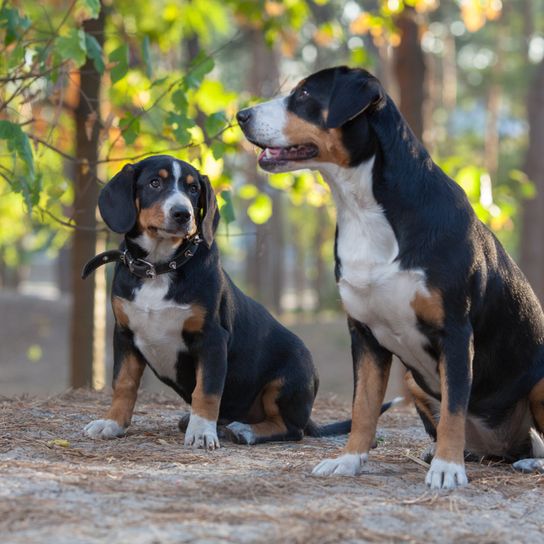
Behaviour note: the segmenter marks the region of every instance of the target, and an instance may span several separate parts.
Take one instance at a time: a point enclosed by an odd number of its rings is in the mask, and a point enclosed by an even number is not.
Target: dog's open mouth
[[[258,158],[259,165],[265,170],[273,169],[278,166],[280,166],[292,161],[302,161],[311,159],[317,156],[319,151],[317,147],[313,144],[304,144],[285,147],[267,147],[257,144],[262,150]]]

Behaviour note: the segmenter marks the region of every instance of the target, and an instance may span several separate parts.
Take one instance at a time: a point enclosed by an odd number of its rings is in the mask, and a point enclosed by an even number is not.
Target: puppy
[[[89,423],[83,431],[92,438],[110,438],[122,436],[130,424],[140,380],[146,366],[191,405],[190,418],[180,423],[185,432],[185,445],[210,449],[219,447],[217,422],[227,425],[225,431],[232,440],[245,444],[284,440],[300,440],[305,432],[314,436],[348,433],[351,420],[318,427],[311,422],[310,415],[318,387],[318,377],[309,352],[301,340],[275,320],[262,306],[241,292],[222,269],[214,236],[219,219],[216,199],[208,178],[186,163],[169,156],[155,156],[124,167],[101,191],[99,201],[101,215],[110,229],[125,236],[121,249],[104,253],[90,261],[84,271],[84,278],[101,264],[117,261],[112,288],[112,304],[115,317],[113,399],[106,417]]]

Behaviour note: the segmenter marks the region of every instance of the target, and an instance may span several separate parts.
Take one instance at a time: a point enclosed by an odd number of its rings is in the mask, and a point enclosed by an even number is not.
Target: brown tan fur
[[[168,178],[169,175],[167,170],[163,168],[164,169],[160,169],[158,173],[160,177],[164,179]]]
[[[530,409],[534,419],[537,428],[539,432],[544,432],[544,377],[534,386],[529,395]]]
[[[405,383],[409,391],[413,398],[414,402],[418,408],[436,428],[437,424],[437,419],[431,408],[431,401],[437,402],[420,388],[415,381],[411,372],[406,372],[405,377]]]
[[[189,174],[186,179],[186,182],[189,184],[194,184],[195,182],[195,181],[194,177],[190,174]]]
[[[113,393],[112,404],[105,418],[116,421],[119,425],[126,428],[130,425],[138,390],[145,365],[138,360],[134,354],[128,354],[122,363],[121,368],[113,386]]]
[[[210,421],[217,421],[218,417],[221,398],[220,395],[207,394],[204,390],[204,383],[202,366],[198,365],[196,373],[196,384],[192,394],[191,405],[191,411],[197,415]]]
[[[372,355],[368,352],[359,363],[352,413],[352,430],[344,450],[345,453],[367,453],[370,449],[374,440],[377,425],[390,371],[390,364],[384,368],[380,368]]]
[[[119,297],[112,297],[112,303],[113,311],[117,324],[123,327],[128,327],[129,319],[123,308],[123,300]]]
[[[443,300],[440,291],[431,288],[429,296],[425,296],[420,293],[416,293],[415,298],[411,301],[411,305],[416,315],[421,321],[440,327],[442,327],[444,322],[444,315]]]
[[[317,159],[324,162],[330,162],[343,167],[348,167],[350,159],[349,154],[342,142],[342,133],[341,129],[334,129],[326,130],[315,125],[307,122],[292,113],[287,113],[287,121],[283,130],[284,135],[292,145],[296,145],[312,143],[318,147],[319,151]]]
[[[201,332],[205,321],[206,311],[202,306],[195,304],[191,305],[191,309],[192,315],[187,319],[186,319],[183,325],[183,331],[191,332],[192,333]]]
[[[277,404],[277,400],[284,383],[282,378],[269,382],[262,391],[262,408],[265,419],[259,423],[251,425],[252,430],[255,435],[260,437],[280,435],[287,433],[287,428],[281,415],[280,410]]]
[[[165,219],[163,210],[160,203],[159,203],[149,208],[141,209],[138,215],[138,221],[139,225],[143,230],[147,230],[151,227],[161,227],[164,223]]]
[[[448,389],[445,368],[445,363],[441,359],[439,367],[441,386],[440,418],[437,427],[437,444],[435,457],[451,463],[463,464],[464,460],[465,434],[466,416],[464,413],[454,413],[450,412],[448,404]]]

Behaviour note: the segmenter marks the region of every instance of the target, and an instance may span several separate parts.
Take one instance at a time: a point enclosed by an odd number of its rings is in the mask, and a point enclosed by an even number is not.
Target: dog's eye
[[[198,193],[198,187],[194,184],[193,184],[189,186],[189,191],[191,194],[195,194]]]
[[[297,96],[297,99],[302,101],[306,99],[310,96],[308,91],[305,89],[300,89]]]
[[[160,188],[161,186],[161,181],[158,179],[152,179],[149,184],[150,184],[150,186],[156,189]]]

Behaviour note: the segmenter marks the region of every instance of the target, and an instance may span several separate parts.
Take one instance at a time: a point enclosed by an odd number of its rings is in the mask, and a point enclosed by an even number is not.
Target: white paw
[[[464,464],[459,464],[445,461],[436,457],[432,460],[430,468],[426,476],[425,483],[432,489],[452,489],[464,486],[468,484],[468,480],[466,474]]]
[[[544,459],[538,458],[526,458],[528,459],[523,459],[516,462],[512,465],[515,470],[525,473],[534,473],[532,472],[544,473]]]
[[[116,421],[108,419],[99,419],[91,422],[84,427],[84,434],[89,437],[94,439],[98,438],[107,439],[111,439],[124,436],[125,434],[125,429],[119,425]]]
[[[340,475],[343,476],[354,476],[360,474],[363,464],[368,460],[368,454],[344,454],[337,458],[333,459],[326,459],[322,461],[313,469],[312,474],[318,476]]]
[[[234,443],[250,445],[256,443],[256,438],[254,433],[250,425],[239,422],[233,422],[225,427],[229,437],[230,437]]]
[[[220,446],[217,434],[217,422],[203,418],[195,414],[191,413],[189,423],[185,435],[184,444],[186,447],[201,448],[209,450],[213,450],[220,447]]]

